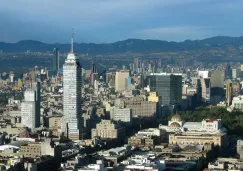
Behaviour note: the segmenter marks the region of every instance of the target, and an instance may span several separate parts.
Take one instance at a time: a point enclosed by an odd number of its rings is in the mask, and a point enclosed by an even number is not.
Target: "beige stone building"
[[[159,102],[159,98],[156,93],[157,92],[150,92],[150,95],[148,97],[148,101],[151,102]]]
[[[126,108],[128,108],[132,109],[132,117],[154,117],[156,116],[157,108],[157,103],[155,102],[139,100],[128,100],[124,102],[126,103],[125,104]]]
[[[29,145],[21,146],[20,151],[21,154],[26,158],[33,158],[40,157],[41,155],[41,143],[39,142],[35,142],[31,143],[27,144]]]
[[[52,116],[54,117],[50,117],[49,120],[49,128],[52,129],[61,129],[61,121],[62,117],[60,116]]]
[[[123,139],[125,136],[125,128],[119,125],[120,124],[115,124],[110,120],[102,120],[100,123],[96,124],[96,128],[94,129],[92,129],[92,138],[93,138],[97,136],[102,138],[117,139]]]
[[[29,143],[26,145],[21,146],[20,149],[20,153],[19,151],[20,155],[21,155],[27,158],[34,158],[39,157],[45,155],[55,156],[54,155],[54,147],[53,149],[50,145],[50,142],[48,138],[46,141],[40,142],[33,142]]]
[[[128,70],[120,70],[122,71],[118,71],[116,72],[115,83],[115,90],[118,91],[123,91],[127,89],[127,80],[129,76],[130,75]]]
[[[202,144],[200,145],[209,144],[214,144],[215,146],[217,145],[221,147],[223,147],[226,145],[227,137],[226,133],[211,134],[193,133],[177,133],[173,134],[170,134],[169,137],[169,144],[179,144],[183,145],[194,144]]]

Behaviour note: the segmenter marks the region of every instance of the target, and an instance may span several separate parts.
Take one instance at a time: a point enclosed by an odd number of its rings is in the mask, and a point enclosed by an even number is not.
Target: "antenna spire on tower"
[[[71,53],[74,53],[73,46],[74,42],[73,38],[74,40],[74,29],[72,29],[72,33],[71,44]]]

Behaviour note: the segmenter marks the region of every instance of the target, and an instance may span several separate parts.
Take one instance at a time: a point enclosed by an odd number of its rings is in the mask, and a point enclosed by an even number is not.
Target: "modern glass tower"
[[[181,103],[182,95],[182,76],[181,74],[171,73],[151,73],[150,77],[149,75],[150,91],[153,92],[157,92],[157,93],[159,97],[159,101],[160,105],[178,105]]]
[[[52,62],[53,60],[53,65],[52,69],[55,75],[56,76],[59,71],[59,49],[58,48],[54,48],[53,51],[53,57]]]
[[[69,139],[76,140],[80,139],[81,129],[82,129],[81,110],[81,86],[82,82],[81,77],[81,67],[78,59],[75,55],[73,51],[73,38],[72,36],[71,51],[68,55],[63,66],[63,115],[62,130]]]

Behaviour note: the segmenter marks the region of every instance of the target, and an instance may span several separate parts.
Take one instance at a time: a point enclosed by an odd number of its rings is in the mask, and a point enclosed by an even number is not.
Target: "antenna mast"
[[[72,29],[72,33],[71,44],[71,53],[75,52],[73,50],[74,39],[73,41],[74,37],[74,29]]]

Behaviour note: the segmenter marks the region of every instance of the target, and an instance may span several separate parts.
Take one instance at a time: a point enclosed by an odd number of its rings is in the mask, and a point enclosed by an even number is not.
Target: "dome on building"
[[[177,114],[175,115],[171,118],[171,121],[180,122],[182,121],[182,119],[180,115]]]
[[[170,127],[181,127],[180,124],[176,123],[178,122],[174,122],[170,124]]]

